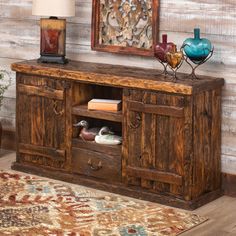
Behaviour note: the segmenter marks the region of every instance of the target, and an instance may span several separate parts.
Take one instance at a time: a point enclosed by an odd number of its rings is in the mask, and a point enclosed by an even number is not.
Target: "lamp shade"
[[[33,15],[44,16],[64,17],[71,17],[75,15],[75,0],[33,0],[32,13]]]

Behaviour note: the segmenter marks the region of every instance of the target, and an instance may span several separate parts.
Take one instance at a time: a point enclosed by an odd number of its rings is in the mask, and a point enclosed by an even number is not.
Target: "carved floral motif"
[[[100,32],[99,43],[105,45],[109,45],[127,47],[133,47],[145,49],[149,49],[152,48],[153,41],[152,30],[152,0],[100,0]]]

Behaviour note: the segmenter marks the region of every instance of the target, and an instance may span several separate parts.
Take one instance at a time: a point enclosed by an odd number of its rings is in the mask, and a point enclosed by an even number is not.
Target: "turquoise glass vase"
[[[185,40],[183,45],[185,54],[193,63],[197,64],[203,62],[208,57],[212,50],[212,46],[211,42],[207,39],[203,38],[200,38],[200,30],[199,28],[195,28],[194,31],[194,38],[189,38]]]

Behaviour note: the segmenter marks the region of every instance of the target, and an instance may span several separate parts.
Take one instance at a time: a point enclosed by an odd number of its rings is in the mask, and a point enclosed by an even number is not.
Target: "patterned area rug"
[[[163,236],[168,235],[172,236],[177,235],[205,221],[207,219],[194,214],[190,214],[180,210],[175,210],[171,208],[152,203],[143,202],[121,197],[117,195],[107,193],[105,196],[101,191],[91,190],[80,186],[76,187],[72,187],[68,185],[37,178],[30,176],[22,175],[11,173],[0,172],[0,235],[23,236],[23,235],[36,236],[103,236],[107,235],[112,236]]]

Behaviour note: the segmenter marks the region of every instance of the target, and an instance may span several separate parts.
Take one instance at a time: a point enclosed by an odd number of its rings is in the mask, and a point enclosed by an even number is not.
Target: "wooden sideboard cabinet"
[[[17,138],[17,159],[12,168],[18,170],[32,173],[113,192],[187,209],[194,209],[220,196],[221,192],[221,92],[224,80],[220,78],[203,77],[197,80],[192,80],[183,75],[175,82],[165,78],[155,70],[82,62],[71,61],[66,65],[40,64],[33,60],[13,64],[12,69],[17,72],[16,76],[17,86],[16,126]],[[79,130],[72,125],[83,119],[87,120],[91,126],[110,126],[116,134],[122,135],[123,140],[122,145],[112,146],[98,144],[84,141],[79,138]],[[122,99],[122,112],[91,111],[87,110],[87,102],[93,98]]]

